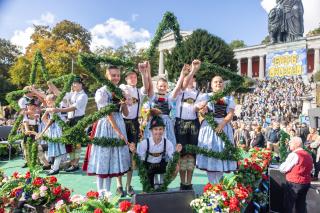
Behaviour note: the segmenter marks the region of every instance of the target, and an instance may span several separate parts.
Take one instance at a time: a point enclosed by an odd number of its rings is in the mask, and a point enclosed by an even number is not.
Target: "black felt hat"
[[[151,120],[150,126],[150,130],[151,129],[155,127],[159,127],[160,126],[165,127],[165,124],[163,120],[160,116],[153,116]]]
[[[73,81],[73,83],[79,83],[83,84],[83,80],[80,76],[76,76]]]
[[[27,105],[33,105],[37,106],[38,104],[37,100],[36,100],[33,98],[28,98],[26,104]]]

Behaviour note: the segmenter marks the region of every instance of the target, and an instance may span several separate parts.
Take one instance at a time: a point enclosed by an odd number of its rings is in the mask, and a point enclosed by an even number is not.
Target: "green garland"
[[[83,53],[78,55],[78,62],[81,66],[89,71],[91,76],[97,81],[101,84],[106,86],[109,91],[114,93],[116,97],[123,101],[124,97],[121,89],[117,87],[111,82],[103,77],[97,68],[97,64],[102,62],[118,66],[122,65],[123,66],[132,67],[134,66],[133,62],[127,60],[123,60],[118,58],[105,56],[99,56],[91,54],[85,53]]]
[[[31,72],[30,74],[29,81],[30,85],[33,85],[35,83],[36,75],[37,66],[40,65],[41,67],[41,72],[45,81],[47,81],[49,78],[48,72],[45,66],[45,63],[40,50],[37,50],[34,57],[32,64]]]
[[[171,176],[175,171],[175,170],[180,158],[180,154],[176,151],[173,155],[173,159],[168,162],[165,174],[164,175],[164,181],[162,185],[157,189],[152,189],[148,179],[147,171],[143,161],[140,158],[137,154],[134,154],[134,159],[136,163],[141,184],[142,184],[143,192],[148,192],[146,193],[155,192],[160,192],[167,191],[168,187],[168,185],[172,182],[175,177]]]
[[[288,152],[288,148],[286,143],[289,139],[290,141],[290,135],[283,130],[280,130],[280,137],[279,148],[280,162],[284,162],[289,153]]]
[[[31,169],[35,168],[37,164],[38,154],[38,145],[37,141],[32,140],[30,137],[28,137],[26,142],[27,156],[27,163],[29,168]]]
[[[16,119],[16,120],[9,134],[8,138],[8,142],[11,144],[20,139],[23,138],[23,135],[17,135],[17,130],[18,130],[21,123],[23,119],[23,115],[19,115]]]
[[[168,31],[168,30],[172,30],[174,33],[174,35],[177,46],[181,45],[181,43],[183,39],[180,33],[180,27],[176,17],[173,13],[169,12],[166,12],[164,15],[162,20],[158,26],[155,35],[150,44],[150,46],[148,50],[147,51],[147,58],[150,60],[155,54],[157,50],[156,48],[157,48],[162,38]]]
[[[126,143],[126,142],[120,139],[116,138],[98,137],[100,138],[94,138],[93,140],[89,140],[89,143],[92,144],[104,147],[120,147],[128,145]]]
[[[241,159],[240,150],[232,144],[228,137],[227,136],[224,132],[217,133],[217,135],[224,141],[225,145],[224,150],[221,152],[217,152],[203,148],[193,145],[186,145],[186,152],[195,154],[199,154],[203,155],[207,157],[219,159],[224,160],[232,160],[237,161]],[[210,112],[212,113],[208,113],[205,115],[205,119],[208,123],[208,124],[213,130],[217,128],[218,124],[214,121],[214,113]]]
[[[58,84],[62,82],[65,83],[63,88],[60,94],[57,98],[55,102],[55,106],[57,107],[63,99],[65,95],[70,89],[72,85],[73,81],[76,76],[73,74],[69,74],[50,80],[49,82],[56,84]]]
[[[29,92],[26,90],[16,90],[18,91],[13,91],[7,94],[6,96],[6,100],[13,109],[18,112],[20,109],[19,104],[18,106],[18,101],[20,97]]]

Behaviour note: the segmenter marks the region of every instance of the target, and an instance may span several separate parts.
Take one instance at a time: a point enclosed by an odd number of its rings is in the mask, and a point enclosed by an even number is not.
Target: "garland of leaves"
[[[89,140],[89,143],[100,146],[105,147],[119,147],[127,145],[125,141],[117,138],[109,138],[105,137],[101,137],[99,138],[94,138],[93,140]]]
[[[23,135],[17,135],[17,130],[18,130],[21,123],[23,119],[23,115],[19,115],[16,119],[16,120],[9,134],[8,138],[8,142],[11,144],[20,139],[23,138]]]
[[[288,150],[286,142],[290,139],[290,135],[284,131],[282,130],[280,130],[280,135],[279,148],[280,162],[284,162],[286,158],[288,155]]]
[[[133,67],[134,66],[133,62],[128,60],[105,56],[101,56],[85,53],[83,53],[78,56],[78,62],[81,66],[89,71],[91,76],[95,79],[101,84],[106,86],[109,91],[113,92],[118,99],[123,100],[124,100],[124,97],[121,89],[117,87],[111,82],[103,77],[101,75],[97,68],[97,64],[102,62],[114,65],[119,66]]]
[[[29,92],[26,90],[16,90],[18,91],[13,91],[7,94],[6,96],[6,100],[13,109],[18,112],[20,109],[19,105],[18,104],[18,99],[25,94]]]
[[[27,163],[29,168],[35,168],[37,164],[38,154],[38,145],[37,141],[33,140],[29,137],[28,136],[26,144],[27,152]]]
[[[148,50],[147,51],[147,58],[150,60],[155,54],[157,50],[156,48],[157,48],[159,44],[161,39],[165,34],[169,30],[171,29],[174,33],[174,35],[176,43],[177,46],[181,45],[181,43],[183,39],[180,33],[180,27],[176,17],[172,12],[166,12],[164,15],[162,20],[158,26],[155,35],[150,44],[150,46]]]
[[[241,159],[240,150],[232,144],[228,137],[227,136],[224,132],[217,133],[217,135],[224,141],[225,145],[224,150],[221,152],[217,152],[203,148],[193,145],[188,144],[187,146],[186,144],[186,152],[190,153],[199,154],[203,155],[207,157],[220,159],[223,160],[232,160],[237,161]],[[205,115],[205,119],[210,127],[213,129],[217,128],[218,124],[214,121],[214,113],[210,112]]]
[[[48,81],[54,84],[58,84],[62,82],[66,82],[66,84],[64,84],[64,86],[60,94],[57,98],[55,102],[55,105],[56,107],[59,106],[60,103],[64,97],[67,92],[71,90],[70,89],[72,85],[73,81],[76,76],[73,74],[67,74],[69,75],[65,75]]]
[[[34,57],[32,64],[31,72],[30,74],[29,81],[30,85],[33,85],[35,83],[36,75],[37,66],[40,64],[41,68],[41,70],[44,80],[46,80],[46,82],[49,78],[48,72],[45,66],[44,60],[43,58],[40,50],[37,50]]]
[[[152,188],[148,179],[147,170],[144,164],[144,163],[136,153],[133,157],[135,161],[137,166],[138,172],[143,189],[143,192],[148,192],[146,193],[153,192],[158,192],[167,191],[169,185],[175,177],[171,176],[175,171],[178,162],[180,158],[180,154],[176,151],[173,155],[173,159],[168,162],[165,174],[164,175],[163,184],[158,189],[154,189]]]

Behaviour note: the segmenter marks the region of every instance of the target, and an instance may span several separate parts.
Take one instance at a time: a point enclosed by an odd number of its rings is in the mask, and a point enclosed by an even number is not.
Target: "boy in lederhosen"
[[[149,182],[152,188],[155,188],[155,176],[159,174],[160,178],[157,182],[161,185],[163,182],[163,175],[166,171],[166,168],[168,159],[172,159],[174,151],[175,151],[174,146],[171,141],[164,137],[165,126],[164,122],[162,118],[158,116],[153,116],[150,124],[151,136],[138,143],[137,152],[139,156],[144,162],[144,164],[147,170]],[[176,144],[176,152],[180,152],[182,148],[181,144]]]
[[[182,71],[176,86],[173,92],[172,96],[176,101],[176,111],[175,132],[177,143],[181,143],[184,148],[186,144],[197,145],[198,140],[198,136],[200,125],[197,112],[195,110],[195,103],[197,102],[200,92],[196,90],[195,85],[195,79],[194,75],[196,71],[200,68],[200,61],[194,60],[191,66],[187,64],[183,67]],[[192,177],[195,165],[195,154],[187,153],[183,147],[181,154],[180,163],[180,177],[181,181],[180,190],[192,190]]]
[[[138,73],[133,70],[129,70],[125,73],[125,77],[126,85],[123,84],[119,86],[125,93],[129,101],[128,109],[130,113],[126,116],[123,116],[125,123],[128,141],[137,145],[139,141],[139,136],[140,128],[139,119],[142,103],[145,97],[148,95],[149,85],[148,77],[150,66],[149,62],[145,62],[143,63],[139,63],[138,67],[142,77],[143,88],[137,88],[138,77]],[[128,171],[127,175],[127,179],[126,190],[128,195],[131,196],[135,193],[131,185],[132,173],[134,166],[134,162],[132,159],[132,163],[130,171]]]

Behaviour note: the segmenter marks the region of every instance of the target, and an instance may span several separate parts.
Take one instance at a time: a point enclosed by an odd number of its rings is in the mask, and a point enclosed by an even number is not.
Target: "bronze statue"
[[[271,10],[268,16],[268,27],[270,39],[271,43],[287,42],[291,42],[303,37],[304,30],[303,17],[304,10],[301,0],[277,0],[277,6]]]

